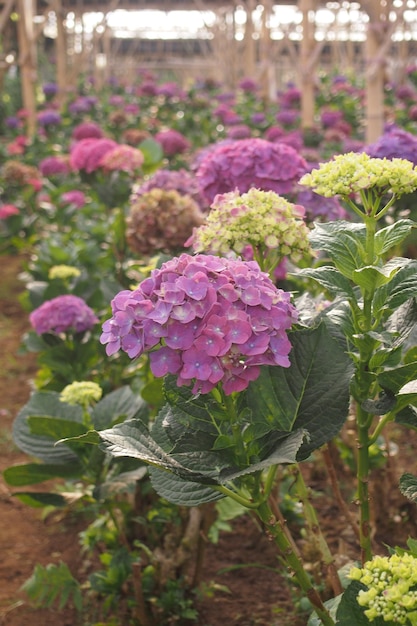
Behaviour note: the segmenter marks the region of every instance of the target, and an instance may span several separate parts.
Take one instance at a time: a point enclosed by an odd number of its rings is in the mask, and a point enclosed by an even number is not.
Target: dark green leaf
[[[409,473],[404,473],[400,479],[400,490],[403,495],[413,502],[417,503],[417,477]]]
[[[393,311],[397,309],[408,300],[417,296],[417,261],[406,259],[404,266],[398,270],[389,283],[378,288],[375,293],[373,301],[373,307],[375,311],[379,312],[383,310]]]
[[[13,424],[13,437],[16,444],[24,452],[49,464],[77,462],[77,456],[66,446],[55,446],[55,442],[50,437],[33,435],[30,430],[28,422],[28,417],[34,415],[42,415],[74,422],[78,424],[82,424],[83,414],[81,407],[69,405],[60,401],[60,394],[55,392],[35,392],[30,398],[28,402],[19,412]],[[58,435],[57,439],[62,438]]]
[[[106,395],[96,404],[91,413],[92,422],[96,430],[101,430],[105,428],[109,428],[112,424],[122,416],[126,419],[131,419],[140,411],[146,410],[144,401],[139,395],[134,393],[129,386],[124,386]]]
[[[389,390],[395,394],[399,393],[400,389],[406,384],[413,380],[417,379],[417,361],[415,361],[394,369],[390,369],[378,374],[377,379],[381,388]]]
[[[357,601],[357,596],[360,590],[367,588],[357,581],[352,581],[343,594],[337,610],[336,617],[337,617],[336,626],[367,626],[371,625],[364,613],[364,608],[359,605]],[[378,617],[372,621],[372,626],[386,626],[386,622],[382,618]]]
[[[314,280],[333,296],[342,297],[349,299],[354,299],[354,294],[351,283],[348,279],[335,268],[330,266],[324,266],[316,268],[309,268],[301,269],[297,274],[297,276],[310,278]]]
[[[172,473],[152,467],[149,471],[151,482],[154,488],[159,495],[174,504],[181,506],[198,506],[201,504],[218,500],[225,496],[211,487],[209,487],[195,482],[187,481]]]
[[[345,276],[352,280],[354,271],[362,267],[365,254],[366,229],[362,223],[346,222],[341,220],[336,222],[330,222],[316,225],[310,236],[310,242],[313,248],[325,252],[334,263],[340,272]]]
[[[44,416],[30,415],[27,419],[28,426],[32,435],[50,437],[54,442],[54,443],[61,439],[78,436],[83,434],[87,431],[87,427],[83,424],[78,422],[57,418]]]
[[[375,242],[375,251],[377,255],[382,255],[389,251],[390,249],[399,244],[407,237],[416,226],[414,221],[407,219],[399,219],[393,224],[383,228],[376,232],[374,240]]]
[[[51,493],[39,492],[41,493],[33,492],[17,492],[12,494],[25,504],[34,508],[42,508],[47,506],[60,507],[65,507],[68,503],[65,497],[59,494]]]
[[[417,411],[411,406],[407,406],[395,414],[395,422],[403,426],[417,430]]]
[[[81,469],[80,465],[74,463],[67,465],[58,464],[56,465],[41,464],[29,463],[30,464],[17,465],[7,468],[3,473],[3,477],[8,484],[15,487],[20,486],[24,486],[39,483],[52,478],[73,478],[79,476]]]

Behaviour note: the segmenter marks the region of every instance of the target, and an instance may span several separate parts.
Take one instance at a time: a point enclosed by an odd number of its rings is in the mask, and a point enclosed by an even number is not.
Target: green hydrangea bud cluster
[[[60,401],[73,405],[80,405],[85,409],[91,404],[100,400],[102,396],[102,389],[97,383],[86,381],[77,382],[77,381],[66,386],[60,393]]]
[[[374,189],[377,194],[390,193],[398,197],[404,194],[411,193],[417,189],[417,167],[411,162],[405,159],[396,158],[390,159],[373,158],[365,153],[351,153],[336,155],[332,160],[320,164],[319,168],[312,171],[302,176],[300,184],[310,187],[318,194],[328,198],[338,195],[346,197],[365,190]]]
[[[203,252],[226,257],[231,252],[244,256],[245,249],[249,246],[256,250],[275,250],[281,258],[288,257],[294,262],[298,262],[304,257],[312,254],[309,242],[309,230],[303,220],[305,208],[293,204],[274,192],[252,188],[241,196],[238,190],[216,196],[205,223],[194,231],[192,239],[193,249],[197,252]]]
[[[75,278],[81,275],[81,271],[77,268],[66,265],[55,265],[49,269],[48,278],[52,280],[55,279],[68,280],[66,279]]]
[[[349,574],[350,578],[358,581],[367,586],[368,589],[359,591],[357,599],[359,606],[367,607],[364,613],[371,623],[379,616],[386,622],[417,625],[417,559],[408,553],[400,555],[396,554],[386,557],[376,556],[361,568],[353,567]]]

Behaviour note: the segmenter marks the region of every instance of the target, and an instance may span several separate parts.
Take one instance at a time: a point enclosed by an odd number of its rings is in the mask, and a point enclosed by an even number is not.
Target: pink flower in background
[[[251,137],[252,133],[250,127],[245,124],[238,124],[228,129],[227,133],[227,137],[234,140],[245,139]]]
[[[112,317],[104,323],[100,341],[105,345],[108,356],[122,350],[133,359],[146,352],[150,352],[150,367],[156,378],[171,374],[177,376],[177,386],[192,385],[193,393],[208,393],[221,381],[225,394],[243,390],[260,375],[260,365],[277,365],[289,368],[290,362],[288,357],[291,347],[286,332],[297,319],[297,311],[290,301],[290,294],[277,288],[266,273],[262,272],[256,262],[227,259],[209,255],[192,256],[182,253],[151,272],[151,276],[143,281],[135,291],[121,291],[112,301]]]
[[[65,174],[69,173],[70,169],[69,163],[67,157],[59,156],[50,156],[42,160],[39,164],[39,170],[43,176],[47,176],[61,174]]]
[[[74,127],[72,134],[72,138],[77,141],[88,138],[99,138],[103,137],[103,132],[100,126],[93,122],[83,122]]]
[[[79,333],[89,330],[99,321],[91,308],[87,305],[83,299],[73,295],[62,295],[47,301],[46,301],[32,312],[29,317],[30,322],[33,328],[38,335],[45,333],[61,333],[69,331],[73,331]]]
[[[72,190],[65,192],[61,195],[60,199],[63,204],[69,205],[73,205],[77,208],[83,207],[86,203],[86,197],[83,191],[77,190]]]
[[[11,204],[5,204],[0,206],[0,220],[4,220],[11,216],[20,214],[20,210],[15,205]]]
[[[138,149],[126,144],[121,144],[108,151],[102,158],[99,164],[104,170],[111,171],[124,171],[132,174],[141,169],[144,161],[144,154]]]
[[[70,156],[70,165],[73,170],[82,170],[87,173],[91,173],[100,168],[100,163],[105,154],[119,145],[116,142],[110,139],[104,138],[88,138],[80,140],[72,148]]]
[[[177,154],[181,154],[190,148],[191,145],[187,138],[180,132],[172,129],[167,130],[158,132],[155,136],[154,139],[161,144],[163,151],[165,156],[173,156]]]
[[[258,138],[248,138],[221,145],[203,157],[196,173],[200,183],[200,188],[208,203],[212,203],[216,195],[226,193],[236,189],[243,193],[254,187],[266,191],[274,191],[279,194],[289,193],[299,179],[308,169],[305,159],[291,146],[281,143],[272,143],[266,140]]]

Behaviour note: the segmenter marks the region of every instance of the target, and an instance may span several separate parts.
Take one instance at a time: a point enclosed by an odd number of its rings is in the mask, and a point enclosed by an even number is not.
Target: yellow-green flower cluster
[[[102,390],[100,386],[94,382],[84,381],[79,382],[77,381],[66,386],[60,393],[60,401],[73,405],[80,405],[85,409],[91,404],[100,400],[102,396]]]
[[[66,280],[71,278],[75,278],[81,275],[81,271],[77,268],[63,264],[61,265],[56,265],[50,268],[48,273],[48,277],[50,280],[57,279]]]
[[[401,555],[395,554],[388,557],[377,556],[365,564],[363,568],[354,567],[350,572],[349,577],[366,585],[368,589],[359,591],[357,599],[359,606],[367,607],[364,613],[371,623],[379,616],[386,622],[405,624],[417,624],[417,558],[406,553]]]
[[[373,158],[365,153],[352,153],[336,155],[331,161],[320,164],[318,169],[314,169],[301,177],[300,184],[310,187],[318,194],[328,198],[338,195],[346,197],[365,190],[374,189],[378,194],[390,193],[398,197],[404,194],[411,193],[417,189],[417,167],[410,161],[398,158],[389,159]]]
[[[241,196],[238,191],[217,195],[204,224],[195,230],[192,239],[193,249],[197,252],[203,252],[226,257],[231,252],[244,256],[245,249],[249,246],[256,250],[275,250],[281,258],[288,257],[296,263],[305,255],[311,255],[309,240],[309,230],[304,221],[304,208],[289,202],[274,192],[252,188]]]

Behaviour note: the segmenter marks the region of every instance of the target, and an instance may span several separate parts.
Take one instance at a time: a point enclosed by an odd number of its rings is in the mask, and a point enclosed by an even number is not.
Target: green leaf
[[[108,394],[96,404],[91,413],[92,422],[96,430],[101,430],[105,428],[109,428],[115,421],[120,419],[121,415],[125,419],[131,419],[140,411],[146,412],[146,405],[144,401],[139,395],[134,393],[129,386],[124,386]]]
[[[82,423],[73,421],[45,416],[31,415],[26,419],[32,435],[50,437],[55,443],[60,439],[79,436],[87,431],[87,427]]]
[[[224,497],[221,493],[208,486],[185,480],[170,472],[151,467],[149,472],[152,485],[159,496],[178,506],[198,506],[205,503],[216,501]]]
[[[138,146],[144,156],[144,162],[142,168],[144,173],[148,174],[155,170],[161,163],[163,159],[163,151],[162,147],[160,143],[151,138],[148,138],[141,142]]]
[[[384,310],[393,311],[397,309],[408,300],[417,296],[417,261],[409,259],[404,259],[404,266],[399,269],[392,278],[389,283],[378,288],[374,294],[373,303],[373,309],[378,312]]]
[[[99,485],[94,491],[94,498],[98,500],[108,499],[117,497],[121,494],[134,494],[138,481],[142,480],[148,473],[148,466],[142,466],[137,469],[119,474],[113,478]]]
[[[17,416],[13,424],[13,438],[16,446],[30,456],[37,458],[49,464],[77,462],[77,455],[66,446],[55,446],[55,442],[48,436],[44,436],[34,435],[29,428],[28,417],[35,415],[41,415],[55,418],[82,424],[83,418],[82,407],[69,405],[60,401],[60,394],[55,392],[35,392],[31,396],[27,404],[22,407]],[[56,437],[61,440],[61,435]]]
[[[407,406],[395,414],[395,422],[403,426],[417,430],[417,411],[411,406]]]
[[[417,360],[397,368],[386,370],[377,375],[378,384],[382,387],[381,388],[389,390],[395,394],[398,394],[400,390],[409,382],[417,378]]]
[[[355,298],[354,292],[350,281],[334,267],[328,266],[323,266],[316,268],[308,268],[302,269],[295,275],[298,277],[306,277],[314,280],[333,296],[346,298],[350,300]]]
[[[36,492],[18,492],[11,494],[17,498],[25,504],[34,508],[42,508],[47,506],[60,507],[65,507],[68,503],[65,497],[59,494],[54,493]]]
[[[72,603],[77,610],[81,612],[82,606],[82,595],[80,586],[78,582],[72,575],[67,565],[61,562],[57,565],[53,564],[49,564],[45,567],[39,564],[36,565],[32,575],[23,585],[22,589],[36,606],[50,608],[56,603],[58,610],[62,610],[68,603]]]
[[[314,450],[337,434],[347,417],[349,408],[349,387],[353,371],[353,364],[339,344],[331,337],[326,325],[322,323],[317,328],[291,332],[289,336],[292,346],[290,356],[291,368],[269,367],[261,368],[261,376],[249,385],[244,398],[253,415],[255,420],[271,424],[271,431],[306,430],[309,434],[309,441],[303,444],[300,450],[299,458],[305,458]]]
[[[414,221],[406,219],[395,220],[395,223],[383,228],[376,232],[374,242],[376,255],[382,255],[389,251],[390,249],[399,244],[407,237],[416,226]]]
[[[12,466],[3,471],[3,476],[7,484],[15,487],[36,484],[52,478],[72,478],[80,476],[81,466],[75,463],[67,465],[58,464],[54,465],[29,463],[25,464]]]
[[[417,477],[409,473],[405,473],[401,476],[399,484],[400,492],[406,497],[413,502],[417,503]]]
[[[358,604],[357,600],[357,596],[360,590],[367,588],[357,581],[352,581],[351,583],[342,595],[337,611],[336,616],[337,617],[336,626],[369,626],[371,622],[367,618],[364,613],[365,609]],[[372,626],[386,626],[386,622],[382,618],[378,617],[372,620]]]
[[[389,282],[397,270],[387,266],[380,267],[372,266],[365,266],[353,272],[353,281],[363,289],[371,291]]]
[[[313,248],[325,252],[334,263],[339,271],[348,278],[352,280],[354,271],[362,267],[365,254],[366,228],[362,223],[348,222],[341,220],[336,222],[331,222],[320,224],[315,224],[315,228],[310,235],[310,242]]]

